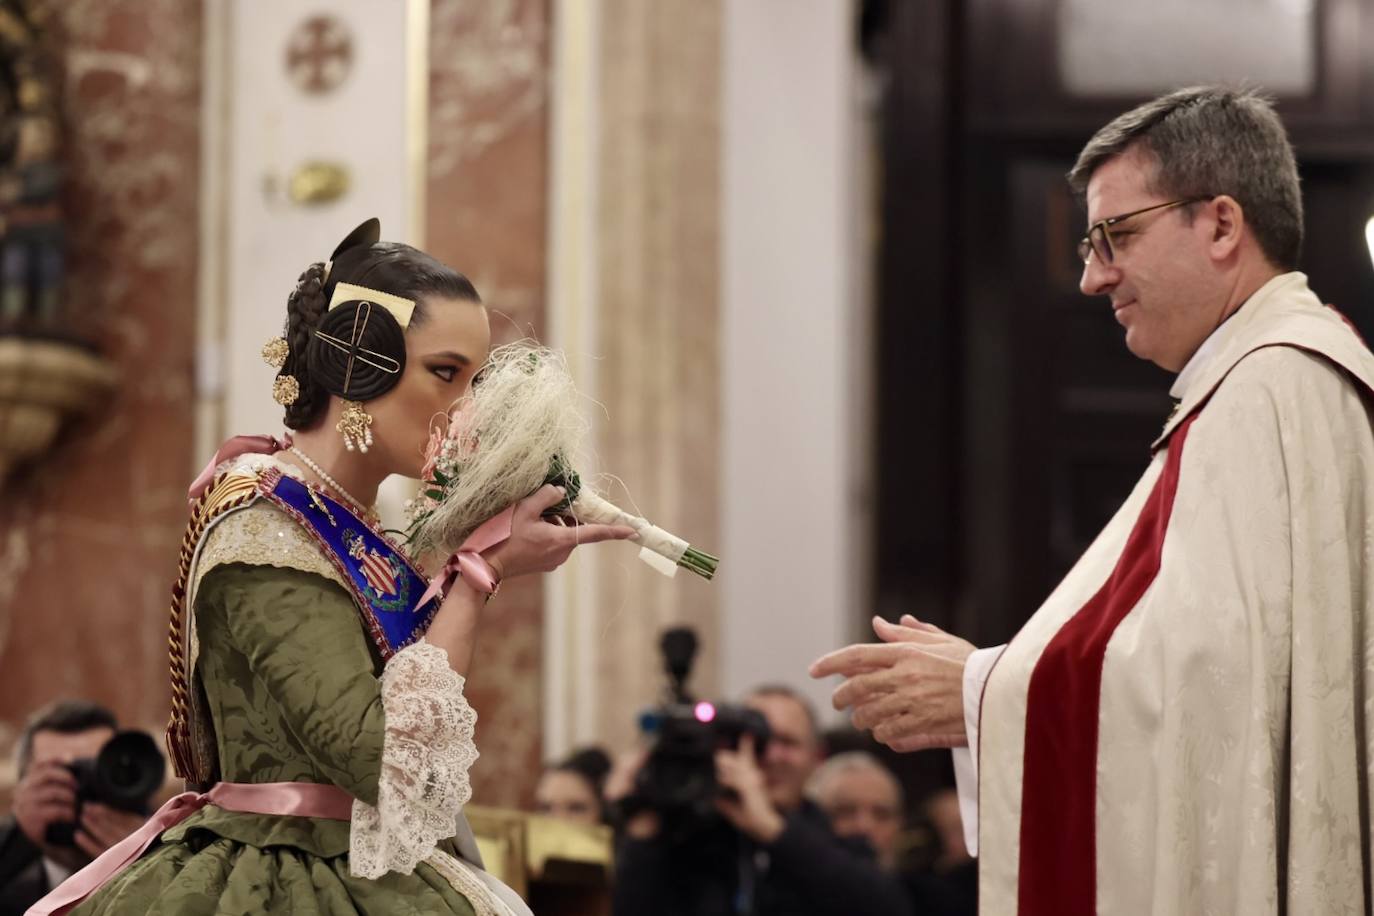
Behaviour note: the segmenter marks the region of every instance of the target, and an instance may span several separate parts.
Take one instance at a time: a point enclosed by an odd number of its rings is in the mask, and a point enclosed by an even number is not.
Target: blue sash
[[[295,519],[321,548],[342,575],[360,609],[364,624],[384,660],[423,636],[439,607],[439,599],[432,599],[419,608],[414,606],[426,589],[429,581],[412,565],[407,557],[388,539],[338,501],[275,468],[268,468],[260,478],[259,493]]]

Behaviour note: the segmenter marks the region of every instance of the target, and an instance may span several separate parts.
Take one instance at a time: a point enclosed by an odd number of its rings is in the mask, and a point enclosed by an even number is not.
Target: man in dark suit
[[[60,882],[141,825],[144,818],[94,803],[83,803],[77,816],[77,782],[66,764],[78,759],[94,757],[118,728],[114,715],[102,706],[82,701],[60,701],[43,709],[30,719],[19,739],[17,758],[19,777],[11,813],[0,820],[0,916],[18,916]],[[75,822],[74,846],[47,842],[48,825]]]

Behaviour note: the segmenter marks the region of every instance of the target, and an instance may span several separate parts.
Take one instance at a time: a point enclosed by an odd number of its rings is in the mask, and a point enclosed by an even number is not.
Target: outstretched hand
[[[610,540],[626,540],[635,536],[635,530],[627,526],[594,524],[561,525],[544,518],[542,514],[565,499],[565,489],[547,483],[533,494],[516,504],[513,515],[510,538],[482,554],[502,579],[538,572],[550,572],[566,561],[576,546]]]
[[[899,752],[967,745],[962,696],[964,667],[974,645],[906,614],[898,625],[876,617],[872,625],[881,643],[857,644],[829,653],[812,664],[809,674],[816,678],[839,674],[845,678],[831,697],[836,710],[852,709],[852,721],[856,728],[871,730],[875,739]]]

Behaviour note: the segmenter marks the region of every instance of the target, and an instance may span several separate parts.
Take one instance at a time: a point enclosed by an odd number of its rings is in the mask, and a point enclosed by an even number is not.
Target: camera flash
[[[716,710],[714,706],[710,702],[702,701],[697,703],[694,709],[695,718],[702,723],[709,723],[715,718]]]

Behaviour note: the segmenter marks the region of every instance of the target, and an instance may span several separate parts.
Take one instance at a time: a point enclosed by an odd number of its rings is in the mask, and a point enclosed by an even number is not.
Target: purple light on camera
[[[716,712],[714,705],[706,701],[701,701],[696,704],[694,708],[694,714],[696,719],[703,723],[709,723],[715,718]]]

